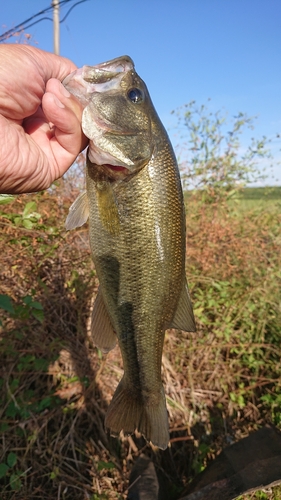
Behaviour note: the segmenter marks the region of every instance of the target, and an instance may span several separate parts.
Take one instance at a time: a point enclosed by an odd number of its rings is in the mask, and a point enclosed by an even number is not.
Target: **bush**
[[[247,129],[253,129],[254,119],[241,112],[227,123],[227,115],[221,112],[211,113],[206,105],[197,106],[194,100],[172,113],[177,113],[178,121],[177,130],[181,135],[180,164],[184,186],[188,189],[192,188],[200,191],[204,198],[204,202],[209,201],[213,202],[227,199],[250,183],[267,178],[259,168],[260,160],[266,158],[271,158],[268,141],[265,136],[257,140],[252,138],[249,146],[245,149],[241,143],[241,137]]]
[[[71,232],[64,231],[64,222],[68,208],[76,194],[61,182],[48,192],[5,199],[0,216],[2,235],[0,246],[2,265],[0,307],[1,332],[0,337],[0,429],[3,446],[0,453],[0,473],[1,499],[26,498],[78,498],[125,498],[133,458],[141,451],[152,457],[158,470],[164,471],[167,490],[172,500],[178,498],[183,488],[225,446],[269,422],[281,427],[280,397],[281,363],[280,349],[281,301],[280,209],[278,199],[260,205],[258,197],[250,211],[242,208],[242,197],[234,203],[227,201],[235,178],[230,176],[227,184],[210,184],[209,174],[205,177],[207,197],[199,190],[186,194],[187,222],[187,271],[198,329],[195,333],[169,331],[165,338],[163,361],[163,376],[170,417],[171,449],[163,452],[154,452],[140,437],[114,439],[105,434],[103,424],[105,411],[121,376],[122,364],[118,348],[104,356],[92,345],[88,324],[92,301],[97,289],[97,282],[89,250],[87,227]],[[201,167],[194,161],[199,173],[199,185],[204,187]]]

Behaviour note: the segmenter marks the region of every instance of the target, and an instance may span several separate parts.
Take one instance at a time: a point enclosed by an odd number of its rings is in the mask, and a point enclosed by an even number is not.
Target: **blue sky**
[[[272,139],[272,147],[276,162],[281,159],[281,140],[276,138],[277,133],[281,134],[281,0],[89,0],[76,6],[60,26],[60,54],[72,59],[79,66],[96,64],[124,54],[130,55],[134,60],[137,72],[145,80],[156,108],[174,143],[173,118],[171,111],[192,100],[201,105],[211,98],[210,106],[214,112],[224,108],[230,117],[241,111],[257,118],[253,135],[257,137],[264,135]],[[51,5],[51,0],[11,0],[0,4],[1,33],[11,28]],[[32,35],[32,40],[40,49],[53,51],[53,27],[51,21],[45,20],[26,30]],[[61,20],[75,1],[74,0],[62,7],[60,14]],[[281,186],[281,166],[275,165],[274,174]],[[246,146],[250,136],[246,134],[242,140]]]

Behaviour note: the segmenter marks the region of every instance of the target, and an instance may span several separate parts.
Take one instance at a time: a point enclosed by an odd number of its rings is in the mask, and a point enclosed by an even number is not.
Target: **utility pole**
[[[53,12],[53,26],[54,46],[54,53],[59,56],[60,50],[59,46],[60,44],[60,38],[59,25],[60,27],[59,18],[59,0],[52,0]]]

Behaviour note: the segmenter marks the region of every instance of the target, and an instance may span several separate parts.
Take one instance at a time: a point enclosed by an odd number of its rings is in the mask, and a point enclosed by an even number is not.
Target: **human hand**
[[[82,106],[63,86],[60,81],[77,68],[70,60],[29,46],[6,44],[0,46],[0,142],[1,146],[0,163],[0,193],[18,193],[38,191],[48,188],[52,182],[62,176],[75,160],[80,151],[86,147],[88,141],[81,129]]]

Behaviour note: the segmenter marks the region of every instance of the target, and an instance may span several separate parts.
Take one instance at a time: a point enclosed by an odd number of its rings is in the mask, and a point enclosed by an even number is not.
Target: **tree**
[[[252,137],[250,145],[246,149],[241,147],[241,136],[245,129],[253,129],[254,118],[250,117],[243,113],[239,113],[233,118],[230,131],[227,131],[227,116],[219,112],[213,113],[204,105],[198,106],[193,101],[173,112],[178,115],[178,124],[177,129],[183,130],[185,139],[184,148],[180,147],[183,155],[179,162],[182,173],[182,179],[185,187],[200,190],[206,200],[213,201],[219,201],[230,197],[247,184],[267,177],[261,171],[259,163],[261,159],[272,157],[267,147],[268,142],[265,136],[258,140]]]

